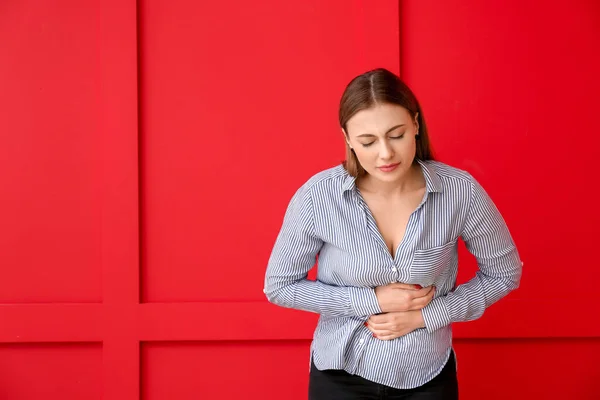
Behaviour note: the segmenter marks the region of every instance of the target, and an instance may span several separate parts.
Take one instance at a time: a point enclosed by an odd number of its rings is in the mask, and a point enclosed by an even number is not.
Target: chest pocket
[[[444,271],[448,267],[454,256],[457,241],[456,240],[443,245],[433,248],[416,250],[412,261],[410,270],[411,282],[418,283],[424,287],[431,286]]]

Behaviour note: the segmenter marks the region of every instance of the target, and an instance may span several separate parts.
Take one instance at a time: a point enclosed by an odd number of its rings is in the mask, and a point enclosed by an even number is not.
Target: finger
[[[373,330],[372,333],[373,333],[373,337],[379,338],[387,336],[390,336],[396,334],[392,331],[388,330]]]
[[[434,286],[430,286],[412,292],[411,294],[413,297],[414,298],[419,298],[427,296],[433,291],[435,287]]]
[[[386,325],[387,325],[387,322],[380,322],[368,321],[366,324],[367,327],[375,329],[380,329]]]
[[[391,333],[387,334],[385,334],[377,335],[376,338],[380,340],[389,341],[387,340],[392,340],[401,336],[397,334]]]
[[[366,328],[373,332],[374,328],[373,324],[368,322],[365,322],[364,325]]]
[[[373,336],[379,339],[384,340],[388,340],[393,339],[404,336],[411,332],[412,331],[405,328],[401,328],[403,329],[397,329],[389,330],[389,329],[374,331]]]
[[[367,321],[366,326],[375,330],[393,330],[392,326],[393,327],[397,322],[395,322],[396,317],[390,315],[385,318],[386,319],[381,319],[377,322],[370,319]]]
[[[386,330],[390,329],[391,325],[391,323],[389,322],[385,322],[383,323],[370,323],[367,327],[371,330]]]
[[[368,328],[371,329],[381,329],[381,326],[384,326],[388,323],[384,322],[376,322],[370,319],[363,324]]]
[[[383,313],[381,314],[369,316],[368,322],[376,324],[381,323],[388,321],[390,317],[389,316],[387,313]]]
[[[370,322],[367,326],[370,330],[375,331],[386,331],[393,330],[394,323],[391,320],[389,321],[378,323],[374,323]]]
[[[435,294],[435,289],[434,289],[430,291],[430,292],[427,296],[414,299],[413,300],[411,304],[410,310],[414,311],[416,310],[420,310],[427,306],[430,303],[433,298]]]
[[[417,311],[421,310],[426,307],[429,303],[426,298],[422,297],[424,298],[419,298],[414,300],[411,304],[409,311]]]
[[[394,319],[392,313],[383,313],[385,314],[373,315],[366,321],[371,325],[374,326],[378,326],[385,325],[393,321]]]
[[[411,290],[413,291],[418,290],[417,286],[416,286],[412,284],[408,284],[396,282],[394,282],[388,285],[396,289]]]

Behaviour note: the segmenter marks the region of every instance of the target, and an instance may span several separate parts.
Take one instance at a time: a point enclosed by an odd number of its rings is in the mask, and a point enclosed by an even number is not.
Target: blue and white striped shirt
[[[449,358],[452,347],[451,323],[478,319],[486,308],[519,286],[522,269],[522,262],[503,218],[483,188],[470,174],[436,161],[419,161],[426,180],[426,192],[420,205],[410,216],[404,238],[392,257],[365,202],[356,187],[354,178],[340,165],[316,174],[295,193],[288,207],[267,267],[264,291],[269,301],[280,306],[313,312],[320,315],[311,346],[311,356],[318,369],[341,369],[374,382],[401,389],[418,387],[433,379],[441,370]],[[426,327],[389,341],[374,338],[364,323],[371,315],[382,313],[373,288],[393,282],[436,286],[435,297],[422,311]],[[475,278],[455,288],[458,264],[457,241],[460,236],[476,259],[479,268]],[[315,264],[318,255],[317,281],[307,280],[307,273]]]

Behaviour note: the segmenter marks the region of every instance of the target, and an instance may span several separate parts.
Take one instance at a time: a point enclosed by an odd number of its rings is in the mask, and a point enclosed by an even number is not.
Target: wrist
[[[375,294],[379,307],[382,312],[389,312],[388,305],[383,299],[382,300],[378,294],[377,289],[375,289]]]
[[[380,302],[379,305],[380,308],[383,313],[385,313],[389,312],[389,310],[386,304]]]
[[[415,323],[418,329],[419,328],[426,328],[426,326],[422,311],[423,310],[417,310],[415,313]]]

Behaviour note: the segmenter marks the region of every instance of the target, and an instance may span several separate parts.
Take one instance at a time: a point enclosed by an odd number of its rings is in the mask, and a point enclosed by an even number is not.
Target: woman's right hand
[[[382,312],[413,311],[420,310],[430,303],[435,293],[435,287],[433,286],[419,289],[414,285],[399,283],[391,283],[391,284],[375,287],[375,293]]]

